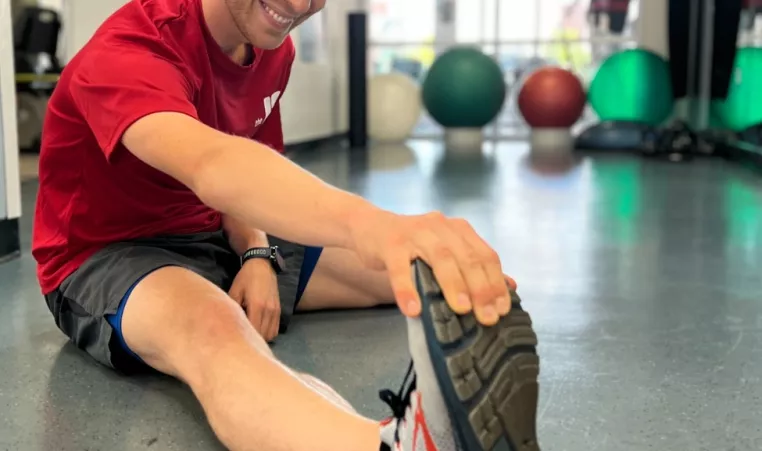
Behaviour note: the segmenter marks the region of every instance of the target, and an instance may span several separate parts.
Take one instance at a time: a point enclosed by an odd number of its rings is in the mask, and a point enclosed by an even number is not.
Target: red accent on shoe
[[[422,408],[421,394],[417,392],[413,395],[417,397],[417,407],[414,418],[415,422],[414,426],[412,442],[412,451],[416,449],[418,434],[419,431],[423,436],[426,451],[436,451],[437,448],[429,431],[425,419]]]

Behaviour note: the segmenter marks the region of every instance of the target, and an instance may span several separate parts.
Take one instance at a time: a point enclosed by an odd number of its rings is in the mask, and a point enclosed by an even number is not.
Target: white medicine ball
[[[397,72],[387,74],[377,75],[370,79],[368,90],[368,134],[372,140],[387,142],[403,141],[409,138],[421,115],[422,105],[420,89],[416,82],[408,75]]]

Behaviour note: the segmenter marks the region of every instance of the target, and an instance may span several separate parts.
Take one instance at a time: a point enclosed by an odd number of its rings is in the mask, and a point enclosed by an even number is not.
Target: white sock
[[[351,413],[357,413],[350,403],[340,395],[331,387],[321,380],[313,376],[303,373],[298,373],[296,376],[310,388],[337,406]]]
[[[457,451],[453,428],[446,405],[440,391],[429,355],[422,323],[419,319],[408,319],[408,338],[410,346],[410,352],[413,359],[415,373],[417,378],[416,391],[411,397],[411,404],[404,419],[403,418],[397,431],[403,451],[413,451],[426,450],[424,441],[420,437],[415,441],[413,435],[416,431],[414,417],[418,408],[419,399],[429,433],[438,451]],[[412,444],[416,442],[416,450],[412,449]]]
[[[388,419],[383,421],[380,425],[381,429],[380,433],[382,442],[392,448],[395,440],[395,434],[397,427],[397,419],[392,417]]]

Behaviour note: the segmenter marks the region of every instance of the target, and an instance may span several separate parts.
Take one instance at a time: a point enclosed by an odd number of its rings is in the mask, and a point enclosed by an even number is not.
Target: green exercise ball
[[[439,56],[429,70],[423,84],[422,95],[425,107],[434,120],[444,127],[481,128],[494,120],[502,108],[506,95],[506,86],[501,69],[493,59],[476,49],[464,47],[458,47],[449,50]]]
[[[731,79],[728,95],[725,100],[719,100],[712,103],[712,112],[724,126],[734,131],[738,132],[762,122],[762,48],[749,48],[740,48],[736,56],[733,75]]]
[[[643,49],[629,49],[612,55],[601,65],[589,87],[588,99],[593,109],[602,121],[623,121],[659,125],[669,118],[673,111],[674,101],[669,64],[657,54]]]

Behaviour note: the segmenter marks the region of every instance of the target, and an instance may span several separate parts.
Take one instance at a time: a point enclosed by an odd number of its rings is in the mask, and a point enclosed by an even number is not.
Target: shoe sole
[[[536,417],[538,394],[539,358],[536,352],[537,339],[529,315],[521,308],[519,296],[512,292],[512,311],[495,326],[487,327],[478,323],[473,314],[459,315],[452,311],[447,304],[429,266],[419,260],[414,263],[414,272],[422,302],[422,321],[435,373],[463,451],[540,451],[536,435]]]

